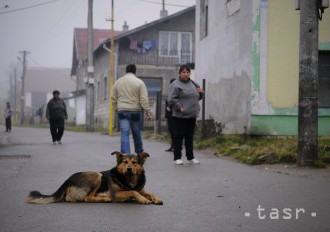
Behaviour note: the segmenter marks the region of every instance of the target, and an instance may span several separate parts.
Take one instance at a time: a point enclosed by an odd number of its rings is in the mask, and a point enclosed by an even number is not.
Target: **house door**
[[[329,108],[330,106],[330,51],[320,51],[319,54],[319,87],[318,91],[319,103],[319,107],[324,108]]]
[[[160,77],[138,77],[142,80],[143,80],[147,88],[148,92],[148,96],[151,97],[156,97],[158,91],[162,91],[162,78]]]

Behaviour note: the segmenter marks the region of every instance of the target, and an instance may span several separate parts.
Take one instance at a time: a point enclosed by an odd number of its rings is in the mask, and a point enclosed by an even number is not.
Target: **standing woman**
[[[190,79],[190,69],[188,65],[182,65],[179,70],[179,78],[174,81],[170,86],[168,92],[168,96],[167,100],[169,105],[173,111],[173,115],[175,131],[174,138],[174,163],[179,165],[183,165],[182,156],[182,150],[183,138],[185,141],[185,145],[186,155],[188,162],[196,164],[201,163],[196,159],[194,158],[193,149],[193,140],[196,123],[196,119],[198,116],[200,109],[199,101],[204,97],[204,92],[202,88],[196,83]]]

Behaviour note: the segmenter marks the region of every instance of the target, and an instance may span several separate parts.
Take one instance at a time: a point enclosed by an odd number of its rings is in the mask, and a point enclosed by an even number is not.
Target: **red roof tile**
[[[74,31],[74,38],[75,42],[74,44],[76,47],[76,55],[78,60],[82,60],[87,58],[87,54],[88,40],[87,28],[75,28]],[[111,30],[99,29],[94,29],[93,32],[93,41],[93,49],[94,49],[100,45],[104,41],[110,38],[111,36]],[[121,31],[115,31],[115,36],[116,36],[122,33]]]

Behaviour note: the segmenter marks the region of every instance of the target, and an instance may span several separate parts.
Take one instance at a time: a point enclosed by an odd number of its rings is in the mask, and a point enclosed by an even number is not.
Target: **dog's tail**
[[[53,195],[44,195],[42,194],[38,191],[31,191],[29,195],[26,200],[27,203],[43,204],[47,204],[56,202],[59,200]]]
[[[54,203],[57,202],[61,202],[65,201],[67,193],[69,187],[72,186],[74,181],[71,179],[76,175],[80,173],[76,173],[69,178],[60,186],[58,190],[51,195],[44,195],[39,192],[40,191],[31,191],[28,196],[26,200],[27,203],[44,204]]]

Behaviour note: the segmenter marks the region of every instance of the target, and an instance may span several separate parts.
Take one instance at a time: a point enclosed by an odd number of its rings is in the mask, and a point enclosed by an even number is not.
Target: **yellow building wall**
[[[295,0],[268,0],[268,7],[267,52],[267,99],[273,108],[291,108],[296,107],[298,101],[299,81],[299,53],[300,11],[295,11]],[[330,43],[330,10],[326,8],[322,21],[319,22],[319,41],[322,42]]]
[[[320,20],[319,23],[319,42],[322,43],[328,43],[329,46],[330,44],[330,8],[328,8],[324,11],[321,22]]]

